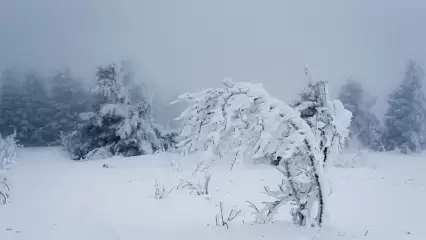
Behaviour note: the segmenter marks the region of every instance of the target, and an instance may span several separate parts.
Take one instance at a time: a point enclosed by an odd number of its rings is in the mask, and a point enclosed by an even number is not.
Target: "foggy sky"
[[[96,66],[126,59],[132,59],[139,77],[155,85],[160,95],[167,99],[169,95],[204,87],[217,86],[224,77],[231,77],[235,80],[261,81],[272,94],[284,100],[289,100],[306,82],[303,69],[307,64],[315,78],[330,81],[333,93],[350,76],[364,83],[369,91],[383,99],[402,77],[407,60],[413,58],[426,69],[426,36],[424,24],[426,20],[426,4],[421,0],[414,1],[404,0],[291,0],[119,0],[0,0],[0,69],[15,67],[42,69],[47,72],[70,66],[74,74],[85,79],[93,79]]]

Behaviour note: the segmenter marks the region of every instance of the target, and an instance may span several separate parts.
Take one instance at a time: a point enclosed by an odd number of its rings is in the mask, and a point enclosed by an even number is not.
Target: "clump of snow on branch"
[[[297,206],[292,211],[296,224],[301,225],[311,224],[321,226],[324,218],[326,187],[326,180],[323,171],[324,165],[333,146],[338,145],[347,134],[346,127],[350,113],[342,110],[341,103],[328,100],[327,83],[323,82],[311,87],[310,92],[305,94],[300,103],[292,107],[269,95],[260,83],[255,84],[224,80],[224,88],[207,89],[194,93],[187,93],[180,96],[177,100],[187,102],[190,106],[182,113],[178,119],[183,120],[184,127],[181,135],[183,140],[177,145],[185,153],[200,151],[210,152],[215,156],[221,157],[225,154],[233,154],[233,164],[245,157],[257,158],[266,157],[272,159],[281,158],[280,165],[276,168],[283,173],[285,180],[278,191],[267,190],[267,194],[278,199],[277,203],[267,204],[264,210],[258,212],[266,213],[265,219],[271,219],[281,204],[289,203]],[[317,205],[317,214],[312,214],[316,205]]]

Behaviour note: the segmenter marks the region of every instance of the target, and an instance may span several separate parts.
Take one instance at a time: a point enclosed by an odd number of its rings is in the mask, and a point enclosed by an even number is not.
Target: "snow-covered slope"
[[[361,168],[334,168],[330,171],[332,183],[332,192],[330,196],[330,215],[332,226],[324,228],[319,234],[313,229],[296,227],[286,222],[287,210],[283,208],[279,217],[275,223],[266,225],[252,225],[254,217],[246,201],[250,201],[259,206],[269,197],[262,193],[265,184],[275,188],[282,176],[271,166],[242,163],[229,172],[229,164],[216,163],[207,170],[211,176],[209,195],[197,196],[186,189],[175,190],[181,181],[204,182],[204,172],[193,173],[201,156],[196,156],[184,158],[169,154],[124,158],[116,158],[86,162],[69,161],[57,148],[21,149],[16,164],[5,173],[12,188],[12,201],[0,207],[0,240],[47,240],[172,239],[234,239],[252,240],[259,239],[284,239],[301,240],[322,239],[326,240],[343,239],[372,239],[377,240],[426,239],[426,209],[423,205],[426,201],[426,157],[371,153],[366,154]],[[215,217],[219,210],[219,202],[224,203],[226,214],[233,208],[241,209],[241,214],[231,222],[228,229],[216,226]],[[168,190],[175,188],[163,199],[154,199],[156,181]],[[351,159],[354,155],[346,154],[344,158]]]

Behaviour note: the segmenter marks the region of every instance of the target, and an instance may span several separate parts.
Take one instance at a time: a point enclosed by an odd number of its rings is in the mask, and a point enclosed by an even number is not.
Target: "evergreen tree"
[[[26,146],[40,146],[48,144],[50,140],[43,136],[45,128],[48,127],[51,115],[51,109],[48,104],[48,99],[47,92],[44,80],[36,72],[32,72],[27,74],[22,87],[22,112],[20,117],[21,119],[21,131],[18,132],[18,139]]]
[[[122,78],[114,65],[103,68],[99,68],[97,75],[97,84],[91,91],[95,98],[96,103],[93,112],[82,114],[86,121],[84,124],[80,124],[74,132],[66,138],[64,143],[71,153],[73,159],[77,160],[84,159],[103,158],[115,155],[131,156],[135,155],[148,154],[161,150],[168,150],[166,149],[175,143],[170,138],[176,137],[172,134],[165,134],[156,127],[152,122],[150,102],[144,101],[133,106],[127,95],[128,93],[122,85]]]
[[[22,130],[21,125],[21,115],[23,110],[22,106],[21,91],[20,87],[21,87],[20,83],[15,73],[10,70],[6,70],[3,74],[1,79],[2,83],[1,85],[0,102],[0,133],[4,136],[12,134],[15,130],[19,132]]]
[[[59,140],[60,133],[70,133],[76,125],[81,122],[80,113],[87,112],[90,100],[89,96],[79,81],[71,77],[70,72],[67,70],[58,73],[52,78],[49,99],[50,105],[53,109],[53,112],[50,123],[49,135],[53,138],[55,143]]]
[[[388,99],[389,107],[385,115],[385,132],[383,136],[383,141],[387,150],[399,150],[404,153],[415,152],[421,151],[424,147],[425,143],[425,120],[425,99],[423,86],[424,76],[424,72],[414,61],[410,61],[408,65],[404,78],[401,84],[390,94]]]
[[[381,135],[382,129],[381,124],[376,115],[371,111],[376,102],[376,98],[371,97],[366,94],[362,86],[359,82],[353,81],[351,79],[344,85],[343,85],[340,91],[339,98],[345,107],[347,109],[351,111],[353,116],[350,127],[350,138],[355,140],[364,147],[366,147],[375,150],[383,150],[381,142]]]

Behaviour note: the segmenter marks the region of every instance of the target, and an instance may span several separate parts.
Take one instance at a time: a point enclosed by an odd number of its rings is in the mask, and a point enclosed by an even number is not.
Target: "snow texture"
[[[390,153],[368,153],[369,164],[375,164],[377,168],[358,167],[349,169],[331,168],[328,173],[334,188],[329,200],[330,226],[319,231],[315,229],[298,227],[293,224],[286,211],[279,212],[272,224],[251,224],[256,219],[246,201],[259,205],[270,198],[262,193],[264,185],[275,186],[283,177],[274,167],[262,164],[242,163],[230,173],[229,165],[218,161],[208,169],[212,177],[209,196],[190,195],[186,189],[174,190],[165,199],[155,200],[153,183],[157,180],[168,190],[178,185],[181,178],[193,181],[203,179],[203,175],[192,176],[197,164],[198,155],[184,157],[172,154],[147,155],[128,158],[115,157],[110,159],[82,162],[71,161],[57,148],[26,148],[19,150],[15,166],[5,173],[14,196],[8,204],[0,206],[0,239],[5,240],[77,240],[131,240],[148,239],[152,240],[175,239],[196,240],[200,239],[247,240],[273,240],[280,239],[303,240],[379,240],[426,240],[424,225],[426,194],[424,187],[426,183],[424,155],[407,156]],[[230,223],[228,229],[216,226],[216,216],[220,210],[220,202],[224,204],[226,216],[234,208],[242,212]],[[180,166],[180,172],[170,166],[170,161]],[[354,154],[346,153],[342,157],[353,159]]]

